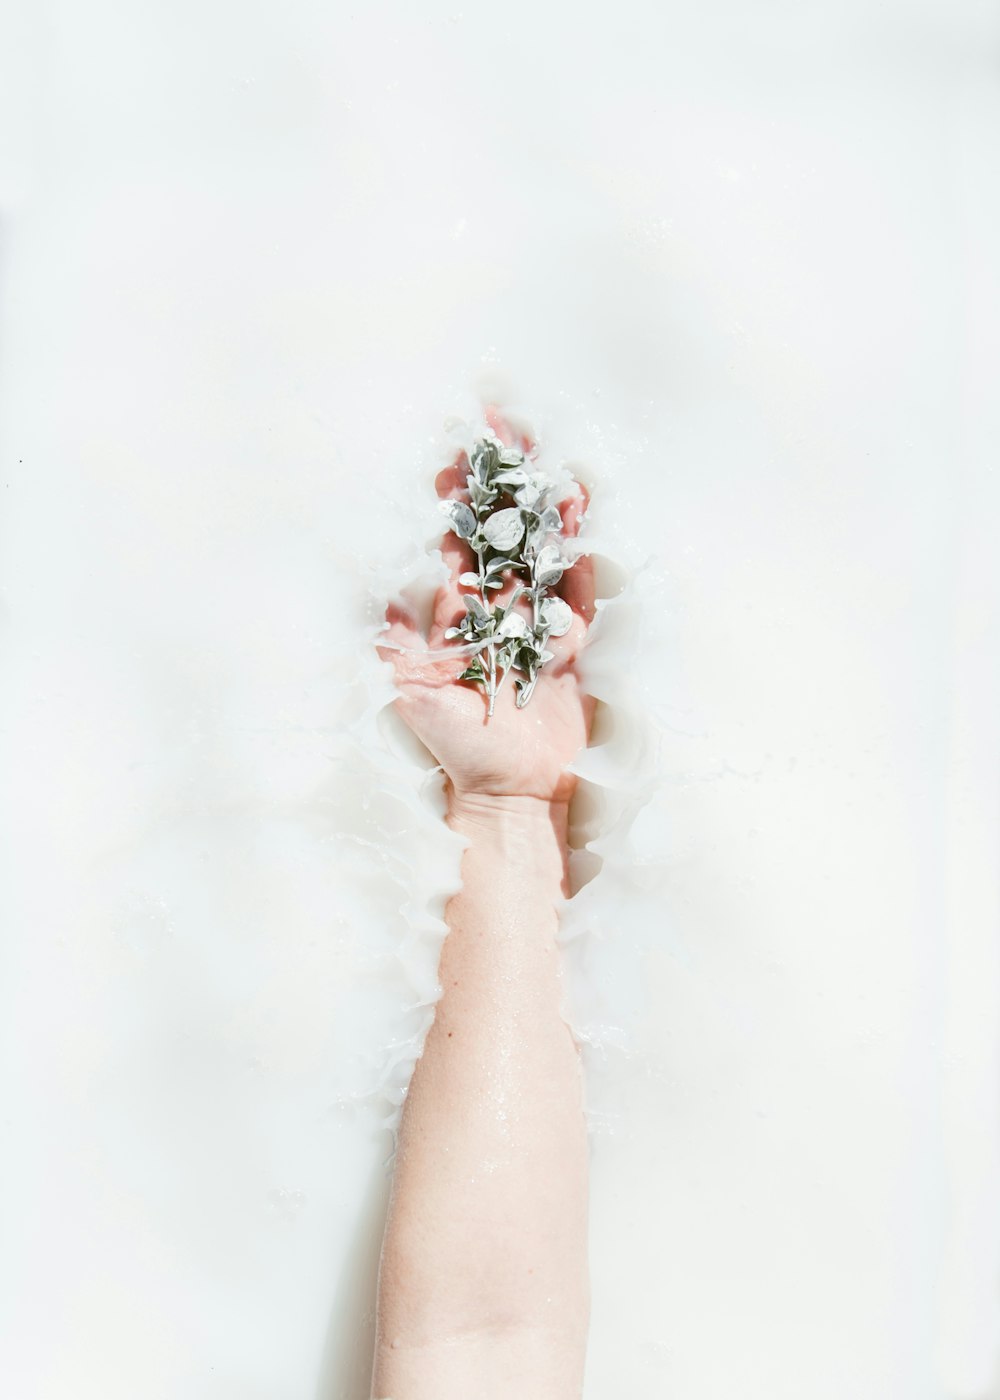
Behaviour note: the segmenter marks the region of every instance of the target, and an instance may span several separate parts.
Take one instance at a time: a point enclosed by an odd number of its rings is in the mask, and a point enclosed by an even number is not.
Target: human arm
[[[454,581],[466,563],[453,536],[443,547],[453,578],[438,597],[431,637],[417,638],[413,619],[397,608],[389,632],[410,658],[396,663],[400,711],[444,766],[448,779],[448,823],[469,840],[462,862],[462,887],[445,909],[449,929],[438,973],[443,992],[404,1103],[380,1273],[373,1396],[400,1400],[491,1400],[516,1395],[524,1400],[577,1400],[581,1390],[589,1306],[587,1262],[587,1150],[579,1053],[559,1010],[558,908],[565,895],[568,809],[574,781],[564,768],[586,740],[594,704],[583,694],[572,663],[593,609],[592,583],[585,561],[567,574],[564,595],[574,609],[574,627],[559,643],[556,660],[524,710],[515,710],[512,691],[501,692],[494,718],[483,725],[484,699],[469,686],[454,684],[455,662],[443,668],[419,659],[420,645],[438,644],[460,601]],[[578,527],[581,501],[564,512],[568,530]]]
[[[580,1393],[588,1311],[586,1252],[587,1162],[578,1051],[560,1014],[556,907],[564,882],[566,807],[534,797],[472,798],[451,796],[448,823],[471,840],[462,862],[463,889],[449,902],[439,978],[444,990],[405,1101],[380,1273],[378,1341],[373,1395],[398,1400],[443,1400],[519,1396],[526,1400],[574,1400]]]

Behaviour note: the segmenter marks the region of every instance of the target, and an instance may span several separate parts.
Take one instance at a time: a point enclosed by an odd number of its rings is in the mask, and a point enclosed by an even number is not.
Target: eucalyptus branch
[[[465,596],[466,617],[445,632],[446,639],[461,637],[465,643],[477,643],[476,655],[457,679],[483,685],[491,717],[499,690],[511,670],[519,672],[515,680],[517,707],[527,704],[535,687],[541,667],[554,656],[546,649],[547,639],[565,634],[572,624],[572,612],[563,600],[547,593],[572,563],[549,538],[560,535],[563,523],[557,507],[547,502],[554,485],[544,474],[528,470],[524,452],[501,445],[495,438],[485,437],[475,443],[466,479],[469,501],[450,499],[440,503],[454,533],[469,543],[478,561],[478,572],[464,572],[459,579],[460,586],[479,591]],[[528,582],[515,588],[505,605],[491,604],[488,590],[502,590],[507,578],[526,573]],[[531,605],[531,624],[515,606],[524,596]]]

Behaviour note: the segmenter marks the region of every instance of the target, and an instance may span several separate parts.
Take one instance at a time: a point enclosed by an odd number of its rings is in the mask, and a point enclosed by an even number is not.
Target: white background
[[[0,4],[0,382],[4,652],[2,1376],[10,1400],[366,1400],[373,1288],[389,1142],[366,1095],[397,1046],[397,1080],[428,997],[440,903],[458,863],[410,768],[382,746],[375,716],[387,683],[367,647],[386,588],[413,568],[434,530],[432,473],[447,457],[446,418],[474,419],[485,382],[532,420],[549,459],[574,462],[594,487],[593,529],[629,570],[645,562],[635,697],[659,735],[655,793],[586,899],[602,934],[592,964],[633,1053],[594,1050],[593,1320],[587,1400],[638,1393],[681,1400],[980,1400],[997,1395],[997,706],[998,45],[1000,21],[980,0],[609,6],[427,4],[23,3]]]

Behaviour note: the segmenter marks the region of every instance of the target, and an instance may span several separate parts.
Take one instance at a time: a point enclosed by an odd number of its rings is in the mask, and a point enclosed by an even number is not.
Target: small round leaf
[[[547,476],[542,473],[537,472],[529,474],[524,485],[520,486],[515,493],[515,498],[520,505],[534,507],[552,484]]]
[[[508,613],[500,624],[496,635],[501,638],[520,638],[526,636],[527,628],[525,620],[520,614]]]
[[[442,512],[449,518],[453,531],[463,539],[471,538],[476,526],[476,518],[470,507],[465,503],[452,499],[440,501],[439,506]]]
[[[550,635],[556,637],[561,636],[568,632],[572,625],[573,617],[572,610],[564,600],[556,597],[549,597],[542,601],[539,612],[540,620]]]
[[[514,548],[524,536],[524,524],[520,510],[513,508],[499,510],[487,518],[482,527],[482,532],[488,542],[493,548],[506,552]]]
[[[507,468],[497,473],[493,478],[494,484],[498,486],[511,487],[522,487],[528,482],[527,474],[519,468]]]
[[[558,549],[553,545],[546,545],[538,552],[535,569],[535,579],[537,584],[544,586],[554,583],[561,577],[565,567],[565,562],[560,557]]]

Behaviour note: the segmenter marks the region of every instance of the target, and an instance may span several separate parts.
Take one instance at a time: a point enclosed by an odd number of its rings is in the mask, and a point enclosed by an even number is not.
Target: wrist
[[[499,856],[540,873],[545,872],[561,883],[565,873],[568,848],[568,802],[523,795],[492,794],[456,791],[450,783],[447,795],[447,819],[449,826],[470,838],[472,845],[486,844]]]
[[[522,794],[498,794],[459,791],[449,782],[447,790],[447,804],[449,817],[470,823],[506,827],[538,826],[566,830],[569,802]]]

